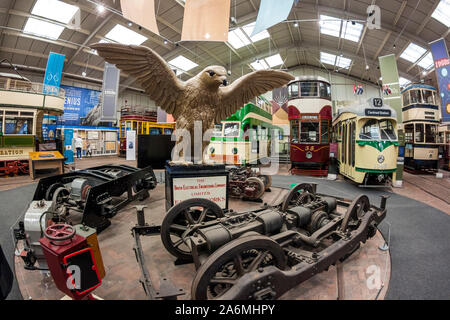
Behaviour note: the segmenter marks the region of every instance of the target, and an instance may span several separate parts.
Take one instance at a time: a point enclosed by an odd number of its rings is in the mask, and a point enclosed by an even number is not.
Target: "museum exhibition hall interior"
[[[0,301],[32,300],[156,300],[154,307],[166,306],[167,317],[274,316],[297,306],[284,300],[449,300],[450,296],[450,64],[450,0],[28,0],[0,0]],[[215,304],[204,300],[228,300],[227,304]]]

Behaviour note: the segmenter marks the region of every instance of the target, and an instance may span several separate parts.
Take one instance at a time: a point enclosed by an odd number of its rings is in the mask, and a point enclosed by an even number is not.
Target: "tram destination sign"
[[[391,110],[383,109],[365,109],[365,115],[368,116],[372,116],[381,117],[379,116],[387,117],[391,117]]]

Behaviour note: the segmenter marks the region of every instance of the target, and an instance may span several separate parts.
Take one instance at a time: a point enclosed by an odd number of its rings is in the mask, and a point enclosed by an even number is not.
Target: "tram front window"
[[[222,124],[215,124],[213,131],[213,136],[216,137],[221,137],[222,135]]]
[[[425,126],[425,142],[428,143],[436,143],[437,129],[437,125],[427,124]]]
[[[394,125],[391,120],[381,120],[379,123],[381,134],[381,139],[384,140],[396,140],[397,138],[395,132]]]
[[[224,136],[227,137],[238,137],[239,135],[239,123],[226,123],[224,129]]]
[[[300,136],[300,143],[319,143],[319,138],[320,140],[319,133],[319,123],[317,122],[303,122],[301,123]]]
[[[331,92],[330,85],[321,82],[319,83],[320,97],[322,98],[326,98],[330,99],[331,97]]]
[[[302,82],[301,84],[300,82],[301,90],[301,96],[304,97],[317,97],[318,95],[318,87],[316,82]]]
[[[299,84],[297,83],[291,83],[293,84],[289,85],[289,98],[294,98],[299,96]]]
[[[425,103],[433,105],[435,104],[434,102],[433,91],[429,90],[423,90],[423,97],[424,103]]]
[[[422,103],[422,97],[421,90],[410,90],[410,95],[411,103]]]
[[[366,122],[366,123],[362,128],[360,133],[359,136],[360,139],[371,140],[379,140],[380,138],[378,121],[375,119],[371,119]]]

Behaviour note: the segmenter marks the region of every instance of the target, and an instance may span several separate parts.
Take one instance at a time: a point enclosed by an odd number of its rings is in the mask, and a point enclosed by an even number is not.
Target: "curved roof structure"
[[[279,54],[274,61],[282,60],[283,64],[272,68],[291,69],[300,66],[312,66],[347,75],[357,80],[379,83],[378,57],[393,53],[397,57],[399,72],[403,82],[433,79],[428,43],[439,38],[449,39],[449,15],[448,0],[332,0],[306,0],[296,1],[287,20],[268,29],[266,34],[257,38],[247,37],[245,46],[236,45],[229,38],[229,42],[180,42],[184,10],[184,0],[154,0],[160,37],[131,23],[121,15],[120,1],[110,0],[60,0],[65,3],[80,9],[80,27],[76,28],[56,17],[47,18],[32,10],[39,0],[3,0],[0,4],[0,61],[6,58],[20,69],[42,74],[50,51],[64,54],[66,58],[63,76],[101,82],[104,61],[87,46],[100,41],[113,41],[118,39],[109,33],[116,28],[128,29],[135,33],[136,41],[155,50],[167,61],[177,61],[183,58],[191,60],[193,68],[182,73],[179,77],[186,79],[198,72],[208,65],[224,65],[231,71],[231,81],[257,67],[256,63]],[[257,16],[261,0],[232,0],[230,33],[239,30],[240,34],[247,34]],[[30,31],[31,22],[51,24],[51,35],[43,36]],[[370,28],[367,22],[368,16],[373,16],[375,12],[369,5],[379,6],[381,20],[380,28]],[[131,87],[138,86],[133,79],[122,73],[121,85]],[[103,11],[97,9],[99,3],[103,3]]]

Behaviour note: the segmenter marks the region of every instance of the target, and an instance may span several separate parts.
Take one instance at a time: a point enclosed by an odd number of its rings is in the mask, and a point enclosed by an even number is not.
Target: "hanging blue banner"
[[[251,37],[287,19],[292,8],[294,0],[276,0],[278,1],[270,0],[261,0],[261,2],[255,26],[251,35]]]
[[[450,122],[450,97],[449,93],[450,87],[449,77],[450,69],[450,62],[447,49],[446,44],[444,39],[440,39],[430,43],[431,51],[433,56],[435,68],[435,72],[437,77],[442,105],[442,122]]]
[[[50,52],[48,59],[44,80],[43,85],[44,83],[43,93],[49,95],[58,95],[59,93],[63,67],[65,59],[65,55]]]

